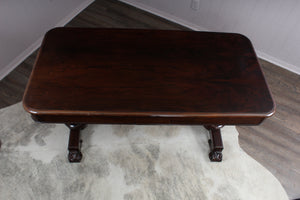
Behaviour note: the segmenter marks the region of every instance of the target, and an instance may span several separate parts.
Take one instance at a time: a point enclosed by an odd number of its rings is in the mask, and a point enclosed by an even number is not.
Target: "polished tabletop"
[[[155,123],[163,122],[168,123],[180,123],[181,118],[195,120],[192,124],[220,123],[227,124],[257,124],[274,113],[274,104],[250,40],[243,35],[231,33],[159,30],[110,29],[92,28],[56,28],[46,34],[41,47],[26,90],[23,101],[24,108],[40,121],[59,122],[68,119],[79,122],[111,122],[104,120],[110,118],[128,118],[135,119],[134,123],[140,123],[136,118],[159,119]]]

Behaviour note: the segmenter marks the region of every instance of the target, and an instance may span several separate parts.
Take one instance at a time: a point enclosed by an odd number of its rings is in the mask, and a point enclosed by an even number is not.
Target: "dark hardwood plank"
[[[180,25],[173,23],[171,23],[167,20],[149,13],[132,7],[132,6],[116,1],[106,0],[102,1],[98,0],[86,9],[70,22],[67,26],[76,27],[91,27],[114,28],[129,28],[152,29],[156,29],[179,30],[189,30],[189,29]]]
[[[266,61],[260,60],[261,65],[275,102],[277,106],[275,115],[272,117],[267,119],[259,126],[241,126],[236,128],[240,132],[239,141],[242,148],[250,155],[262,164],[276,176],[285,188],[290,198],[295,199],[300,197],[300,155],[300,84],[300,76],[284,69],[278,67]]]
[[[295,153],[299,152],[300,146],[299,130],[300,106],[300,76],[265,61],[260,60],[265,77],[275,101],[277,105],[277,110],[274,116],[268,119],[259,126],[247,126],[237,127],[240,134],[239,139],[241,147],[250,155],[271,171],[279,180],[283,185],[291,199],[300,198],[300,186],[299,169],[300,165],[298,157],[295,158]],[[117,1],[107,0],[97,0],[72,20],[67,26],[72,27],[94,27],[127,28],[160,29],[185,30],[189,29],[166,20]],[[11,82],[27,82],[36,56],[36,52],[30,56],[5,78],[0,81],[0,109],[7,106],[21,101],[26,84],[14,84]],[[280,152],[274,152],[278,144],[282,144]]]
[[[0,108],[2,108],[19,102],[22,100],[24,91],[30,75],[32,70],[33,66],[37,53],[37,51],[33,53],[16,68],[3,79],[0,82]]]

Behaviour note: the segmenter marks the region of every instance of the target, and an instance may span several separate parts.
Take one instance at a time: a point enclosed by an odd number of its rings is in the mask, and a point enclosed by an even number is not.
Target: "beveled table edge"
[[[138,116],[147,117],[228,117],[239,117],[237,116],[245,117],[249,116],[266,117],[271,117],[275,112],[275,105],[273,102],[273,106],[271,110],[266,112],[256,113],[245,113],[223,112],[163,112],[159,111],[139,112],[125,112],[101,111],[97,111],[63,110],[47,110],[35,109],[30,107],[25,103],[27,102],[23,100],[23,106],[25,110],[29,113],[33,115],[72,115],[77,116],[75,115],[84,116],[129,116],[140,117]]]

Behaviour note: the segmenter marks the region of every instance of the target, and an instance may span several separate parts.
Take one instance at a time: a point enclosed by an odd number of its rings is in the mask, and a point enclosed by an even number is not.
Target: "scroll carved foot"
[[[222,160],[222,156],[223,144],[220,129],[224,126],[222,125],[217,125],[219,126],[211,125],[205,125],[205,127],[210,133],[210,138],[208,141],[210,148],[210,150],[209,157],[212,162],[221,162]]]
[[[69,162],[80,162],[82,158],[82,153],[78,150],[69,150],[68,158]]]
[[[209,153],[209,157],[211,161],[216,162],[221,162],[222,160],[222,152],[216,151],[212,151]]]

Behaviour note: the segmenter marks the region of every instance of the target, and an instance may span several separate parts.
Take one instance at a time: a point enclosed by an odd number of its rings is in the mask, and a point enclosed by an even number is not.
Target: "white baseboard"
[[[199,31],[207,31],[209,30],[205,28],[189,22],[175,16],[162,11],[149,6],[139,2],[134,2],[131,0],[118,0],[120,1],[135,7],[153,14],[168,20],[181,25],[188,28],[192,30]]]
[[[203,27],[187,21],[170,14],[154,8],[139,2],[137,2],[130,0],[118,0],[120,1],[140,9],[151,13],[181,25],[196,31],[209,31],[209,29]],[[300,75],[300,69],[294,65],[293,65],[282,60],[276,58],[272,56],[257,49],[255,49],[256,52],[258,57],[290,71],[299,75]]]
[[[265,53],[258,50],[256,50],[257,56],[262,59],[274,64],[280,67],[297,74],[300,75],[300,70],[296,66],[279,59],[276,58],[270,55]]]
[[[0,81],[21,63],[38,48],[40,47],[42,40],[44,36],[39,37],[34,43],[27,48],[20,54],[9,63],[6,67],[1,69],[0,72]],[[73,19],[76,15],[77,15],[94,1],[95,0],[87,0],[81,4],[76,8],[69,14],[64,18],[57,23],[53,28],[63,26]]]

